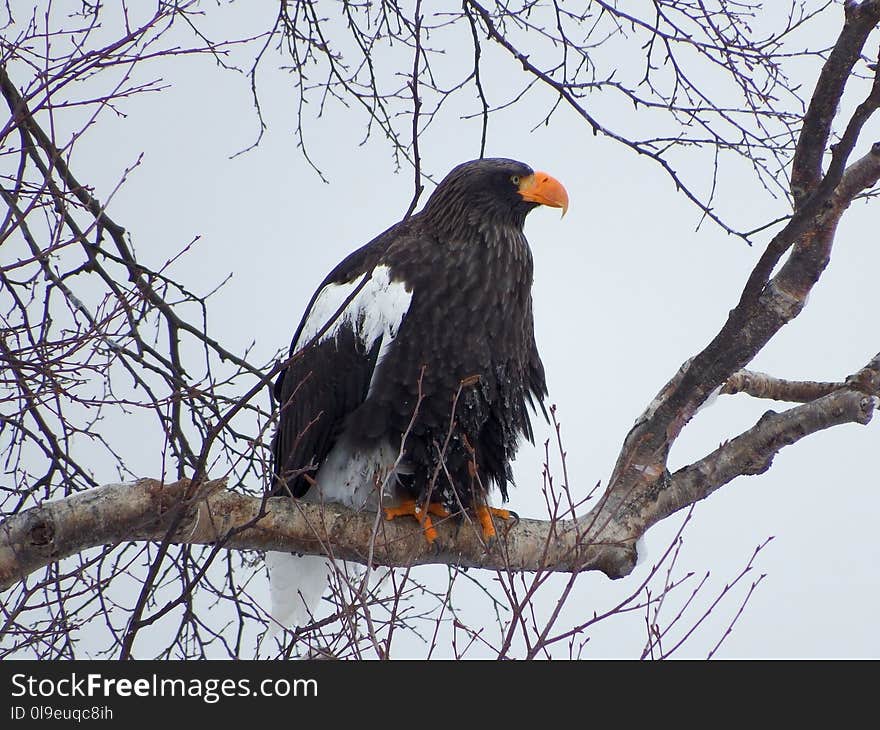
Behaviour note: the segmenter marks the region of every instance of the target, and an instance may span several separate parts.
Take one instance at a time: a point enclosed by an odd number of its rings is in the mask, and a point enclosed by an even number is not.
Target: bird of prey
[[[356,509],[385,509],[385,517],[416,516],[429,543],[438,537],[431,517],[471,512],[488,540],[494,536],[493,517],[508,518],[510,513],[489,506],[489,491],[497,487],[505,501],[512,478],[510,463],[523,436],[532,441],[530,414],[547,396],[544,370],[535,341],[532,305],[533,257],[522,229],[528,213],[540,205],[568,209],[568,192],[555,178],[512,159],[471,160],[455,167],[434,190],[421,211],[397,223],[336,265],[313,295],[292,340],[289,364],[275,382],[274,394],[279,405],[279,421],[273,444],[273,493],[313,502],[338,502]],[[301,626],[310,621],[333,570],[326,557],[267,553],[274,618],[284,625]]]

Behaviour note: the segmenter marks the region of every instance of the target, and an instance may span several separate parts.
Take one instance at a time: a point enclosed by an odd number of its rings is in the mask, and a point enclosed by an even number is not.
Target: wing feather
[[[279,426],[274,444],[275,472],[274,493],[290,493],[298,497],[304,495],[310,486],[309,478],[326,458],[339,436],[346,419],[366,398],[377,372],[377,364],[393,342],[408,310],[412,295],[403,282],[393,280],[389,267],[379,263],[365,272],[354,270],[346,281],[328,281],[316,293],[291,345],[291,351],[297,355],[275,384],[275,394],[280,406]]]

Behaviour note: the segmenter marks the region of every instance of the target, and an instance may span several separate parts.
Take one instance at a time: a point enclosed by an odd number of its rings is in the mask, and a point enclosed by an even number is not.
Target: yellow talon
[[[497,535],[492,517],[496,517],[503,520],[508,520],[512,517],[510,511],[505,509],[491,507],[484,505],[477,505],[474,510],[481,527],[484,540],[489,541],[493,540]]]
[[[386,520],[392,520],[398,517],[407,516],[415,517],[423,528],[426,539],[430,546],[437,540],[438,534],[431,519],[430,514],[445,518],[451,515],[440,503],[430,503],[425,507],[420,506],[415,499],[407,499],[400,502],[398,506],[384,508]]]

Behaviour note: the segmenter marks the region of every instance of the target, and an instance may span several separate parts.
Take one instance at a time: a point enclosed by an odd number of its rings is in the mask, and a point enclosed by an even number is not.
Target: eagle
[[[510,463],[522,438],[534,441],[529,411],[543,410],[548,388],[534,333],[532,299],[533,257],[522,228],[529,212],[541,205],[568,210],[568,194],[559,180],[512,159],[484,158],[459,164],[438,184],[421,211],[403,219],[345,258],[325,278],[309,301],[292,341],[287,365],[273,385],[280,416],[273,442],[272,494],[314,502],[338,502],[355,509],[384,509],[386,518],[415,516],[429,543],[438,539],[431,517],[473,513],[487,541],[495,536],[493,518],[509,519],[510,513],[489,506],[489,492],[496,487],[505,501],[512,478]],[[273,617],[282,625],[303,626],[311,620],[334,569],[326,557],[267,553]]]

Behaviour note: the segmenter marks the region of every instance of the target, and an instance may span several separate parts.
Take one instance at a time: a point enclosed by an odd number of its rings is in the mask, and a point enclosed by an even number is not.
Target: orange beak
[[[537,171],[533,174],[522,178],[519,185],[519,193],[524,200],[556,208],[561,208],[563,217],[568,209],[569,200],[567,192],[563,185],[557,180],[545,172]]]

